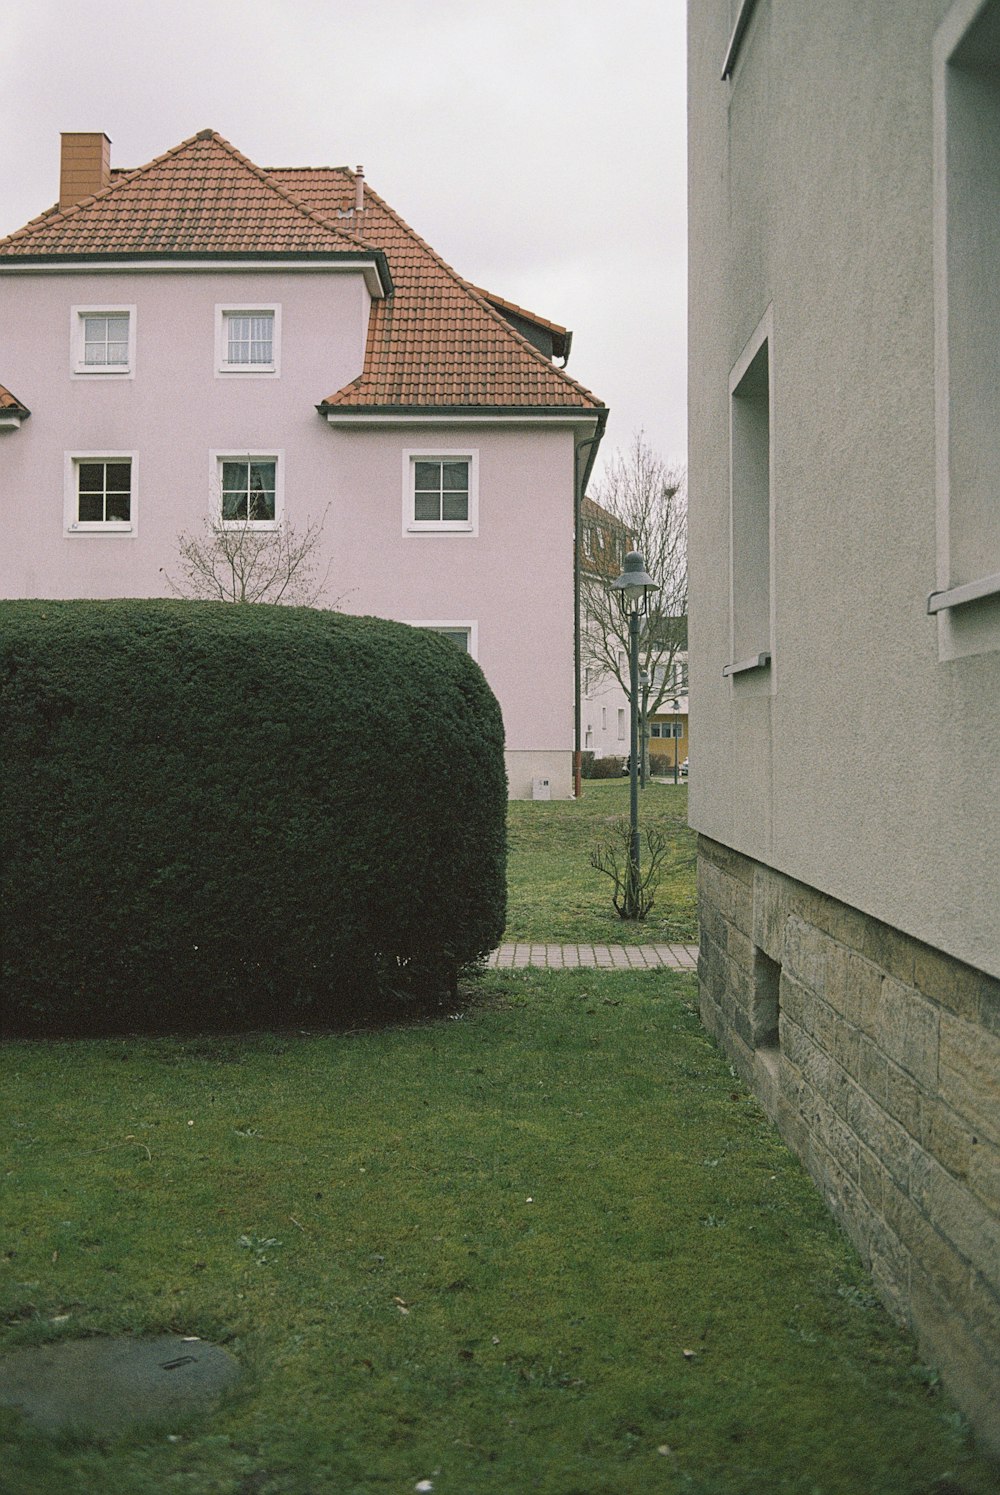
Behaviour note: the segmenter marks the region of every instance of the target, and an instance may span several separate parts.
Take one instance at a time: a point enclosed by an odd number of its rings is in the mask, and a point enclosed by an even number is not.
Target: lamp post
[[[638,918],[640,899],[640,845],[638,823],[639,678],[638,654],[639,650],[639,617],[648,610],[649,591],[658,590],[658,584],[646,573],[644,559],[640,553],[632,552],[625,556],[623,573],[609,585],[616,592],[623,615],[628,617],[630,648],[629,652],[631,716],[630,729],[630,826],[629,859],[622,914],[626,918]]]

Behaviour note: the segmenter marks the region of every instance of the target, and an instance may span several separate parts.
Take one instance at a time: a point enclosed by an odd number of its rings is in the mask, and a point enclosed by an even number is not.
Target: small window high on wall
[[[929,598],[928,611],[938,616],[941,657],[954,657],[1000,648],[1000,263],[1000,0],[957,0],[935,38],[935,267],[938,531],[936,588]]]
[[[733,677],[767,669],[771,661],[771,518],[772,501],[771,458],[771,312],[767,313],[744,350],[730,376],[731,499],[730,520],[731,655],[723,674]]]

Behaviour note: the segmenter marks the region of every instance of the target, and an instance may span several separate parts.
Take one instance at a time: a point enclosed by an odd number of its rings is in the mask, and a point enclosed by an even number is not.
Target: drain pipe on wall
[[[574,797],[578,800],[582,795],[582,764],[581,635],[580,603],[581,599],[581,547],[580,538],[582,497],[596,454],[596,449],[603,437],[607,414],[604,409],[595,435],[576,442],[574,452],[574,567],[573,571],[574,591],[574,753],[573,757]],[[580,461],[581,453],[586,448],[593,448],[582,471]]]

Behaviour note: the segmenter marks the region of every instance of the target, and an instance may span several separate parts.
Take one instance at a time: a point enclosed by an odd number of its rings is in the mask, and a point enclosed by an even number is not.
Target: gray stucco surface
[[[989,647],[951,659],[925,606],[938,581],[939,383],[934,337],[941,292],[935,269],[934,43],[948,0],[918,0],[875,6],[856,0],[818,7],[809,0],[757,4],[730,81],[719,79],[732,21],[729,0],[697,0],[690,24],[690,276],[691,822],[701,832],[996,976],[1000,968],[1000,650]],[[770,353],[772,465],[770,670],[730,680],[730,534],[729,379],[753,331],[770,311],[773,331]]]

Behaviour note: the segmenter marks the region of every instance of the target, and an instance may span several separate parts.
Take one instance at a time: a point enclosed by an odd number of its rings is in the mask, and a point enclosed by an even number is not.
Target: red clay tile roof
[[[203,131],[136,171],[115,174],[108,188],[63,211],[49,211],[0,242],[0,259],[38,255],[53,256],[286,253],[355,253],[366,248],[356,237],[323,221],[213,131]]]
[[[204,131],[134,172],[113,171],[109,187],[65,211],[51,209],[0,243],[0,262],[104,256],[125,260],[141,256],[331,254],[387,259],[391,276],[382,275],[389,295],[372,303],[363,371],[351,384],[330,394],[319,406],[322,412],[461,410],[589,413],[605,421],[607,410],[594,395],[553,363],[507,322],[488,296],[462,279],[366,185],[364,214],[353,216],[356,176],[346,168],[260,169],[212,131]],[[527,319],[554,328],[528,312]]]
[[[31,412],[9,391],[0,384],[0,411],[25,417]]]
[[[460,408],[605,411],[599,399],[558,368],[509,325],[480,292],[457,274],[366,184],[363,235],[387,252],[395,294],[372,307],[364,369],[360,377],[322,402],[323,410]],[[356,179],[348,169],[270,169],[267,174],[326,218],[352,205]]]

